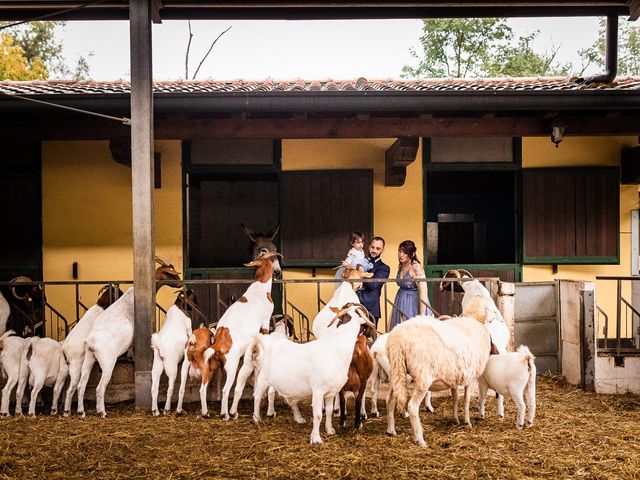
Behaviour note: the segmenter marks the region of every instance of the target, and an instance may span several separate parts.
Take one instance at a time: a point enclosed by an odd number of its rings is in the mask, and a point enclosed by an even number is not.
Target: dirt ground
[[[338,435],[329,437],[321,429],[324,445],[311,447],[309,442],[310,425],[296,425],[289,410],[280,404],[276,420],[266,420],[257,427],[251,420],[251,403],[242,402],[240,420],[226,422],[216,417],[205,420],[196,417],[197,404],[188,405],[188,415],[179,417],[173,414],[156,418],[147,413],[137,412],[130,403],[108,407],[108,418],[104,420],[92,416],[85,419],[42,416],[35,418],[12,418],[0,421],[0,478],[78,479],[83,478],[327,478],[428,478],[467,479],[576,478],[629,479],[640,478],[640,398],[636,396],[607,396],[588,393],[566,384],[559,377],[538,377],[538,414],[533,428],[521,431],[514,429],[515,411],[512,402],[507,401],[506,421],[500,422],[496,419],[494,403],[490,398],[486,420],[472,419],[474,426],[470,429],[452,424],[450,420],[450,401],[445,398],[434,398],[435,414],[422,413],[427,448],[420,448],[411,441],[409,422],[397,416],[397,437],[385,435],[386,418],[369,419],[361,432],[337,428]],[[301,411],[310,423],[311,405],[304,404]],[[219,403],[211,402],[212,411],[219,412]]]

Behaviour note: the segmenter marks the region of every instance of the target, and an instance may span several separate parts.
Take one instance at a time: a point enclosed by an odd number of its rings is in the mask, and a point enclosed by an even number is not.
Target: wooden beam
[[[420,140],[416,137],[400,137],[385,151],[385,186],[400,186],[404,185],[406,174],[406,168],[415,160]]]
[[[153,120],[151,3],[147,0],[130,0],[131,95],[131,139],[133,220],[134,304],[135,403],[137,409],[149,409],[151,405],[150,389],[151,385],[151,370],[153,357],[149,341],[155,322],[155,273],[154,205]]]
[[[311,117],[304,119],[297,118],[268,118],[239,120],[229,119],[183,119],[165,118],[157,119],[154,127],[155,139],[231,138],[384,138],[410,136],[549,136],[549,120],[535,117],[455,118],[450,117],[414,118],[372,117],[368,120],[358,120],[354,118],[323,118]],[[129,135],[129,128],[113,121],[92,118],[72,119],[46,118],[14,119],[0,119],[0,141],[15,140],[106,140]],[[601,116],[563,117],[567,136],[588,135],[631,135],[636,136],[640,134],[640,113],[627,114],[605,119]]]
[[[633,21],[638,20],[639,17],[640,19],[640,0],[631,0],[629,6],[629,11],[630,15],[628,19],[629,21]]]

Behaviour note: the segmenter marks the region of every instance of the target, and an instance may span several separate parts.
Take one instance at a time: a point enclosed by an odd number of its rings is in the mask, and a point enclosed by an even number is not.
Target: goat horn
[[[32,279],[26,276],[18,276],[9,281],[13,284],[19,283],[32,282]],[[23,296],[18,295],[15,286],[12,286],[10,290],[11,290],[12,295],[18,300],[23,301],[27,299],[28,297],[28,293],[27,293]]]
[[[159,265],[164,266],[166,267],[171,265],[169,264],[158,256],[155,256],[155,262],[161,264]]]

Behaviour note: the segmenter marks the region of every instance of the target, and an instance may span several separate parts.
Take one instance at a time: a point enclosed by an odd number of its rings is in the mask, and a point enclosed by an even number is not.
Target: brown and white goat
[[[358,429],[362,428],[362,415],[365,410],[363,407],[363,398],[367,383],[373,369],[373,359],[368,347],[366,335],[360,334],[357,339],[354,348],[351,363],[349,367],[347,383],[342,388],[339,394],[340,398],[340,426],[346,427],[346,401],[345,396],[346,392],[350,392],[354,394],[355,400],[355,417],[354,428]],[[366,413],[364,415],[366,419]]]

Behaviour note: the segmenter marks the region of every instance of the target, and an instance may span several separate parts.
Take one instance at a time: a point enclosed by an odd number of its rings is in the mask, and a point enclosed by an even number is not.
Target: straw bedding
[[[41,416],[36,419],[14,418],[0,421],[0,478],[41,478],[56,479],[95,478],[378,478],[590,478],[640,479],[640,398],[636,396],[606,396],[588,393],[566,384],[560,377],[538,377],[538,412],[533,429],[515,430],[515,410],[512,401],[506,401],[506,421],[496,420],[494,401],[489,399],[486,420],[473,419],[472,430],[450,423],[450,403],[448,398],[434,398],[435,414],[421,413],[428,448],[422,449],[411,442],[409,422],[397,416],[398,437],[385,435],[386,418],[370,419],[359,433],[338,429],[337,436],[327,437],[321,429],[324,445],[312,447],[307,443],[311,425],[296,425],[288,409],[280,404],[277,418],[255,426],[251,420],[251,404],[242,402],[240,420],[225,422],[216,417],[205,421],[196,417],[197,404],[189,405],[187,416],[178,417],[173,414],[157,418],[137,411],[128,403],[109,408],[107,420],[92,417],[84,419]],[[304,404],[301,410],[307,421],[311,421],[310,404]],[[214,402],[212,406],[217,412],[219,405]],[[475,398],[471,407],[478,408]]]

